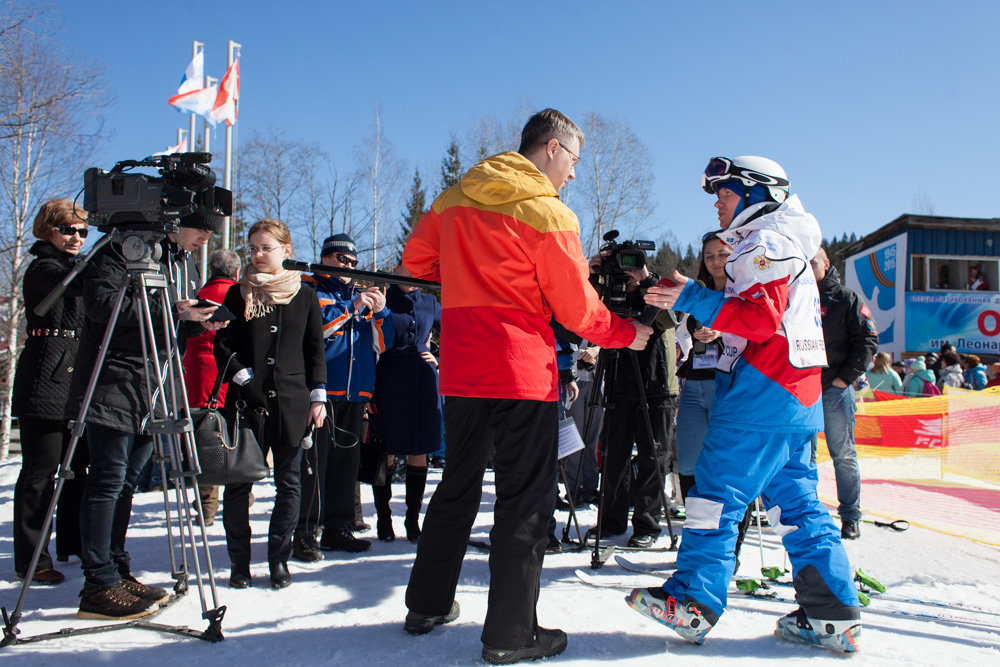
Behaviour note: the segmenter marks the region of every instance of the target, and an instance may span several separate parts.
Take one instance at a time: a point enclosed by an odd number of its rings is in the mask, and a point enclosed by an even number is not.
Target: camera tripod
[[[642,425],[651,449],[656,468],[657,485],[663,515],[666,519],[670,542],[670,550],[676,549],[678,539],[673,530],[664,485],[664,477],[658,454],[660,445],[655,438],[645,392],[635,351],[630,349],[620,350],[601,349],[596,366],[591,393],[588,399],[584,433],[589,433],[597,408],[613,407],[621,353],[625,352],[631,364],[636,385],[635,392],[639,399],[639,410],[642,415]],[[605,446],[605,453],[601,460],[600,472],[598,512],[596,527],[588,531],[584,542],[594,536],[591,570],[600,568],[611,554],[611,550],[601,550],[602,524],[604,514],[607,479],[608,446],[610,427],[607,413],[605,413],[601,440]],[[567,488],[571,508],[574,504],[571,490]],[[568,527],[563,536],[568,537]]]
[[[182,362],[172,315],[175,298],[169,275],[164,275],[160,261],[161,241],[165,233],[163,226],[146,225],[143,229],[129,230],[114,229],[97,243],[86,259],[76,267],[37,309],[42,314],[60,297],[63,290],[102,247],[113,240],[120,242],[128,276],[118,291],[76,419],[70,422],[71,436],[64,458],[58,470],[55,488],[41,531],[42,538],[36,546],[15,607],[10,614],[3,608],[4,628],[0,647],[60,637],[130,628],[144,629],[193,637],[212,642],[222,641],[221,623],[227,608],[219,603],[196,478],[200,471],[182,372]],[[74,476],[70,466],[78,442],[84,432],[86,419],[126,295],[130,292],[137,309],[144,366],[142,371],[145,394],[150,411],[144,420],[145,432],[153,437],[153,462],[160,466],[171,574],[175,582],[172,595],[154,613],[138,619],[91,627],[72,629],[21,638],[18,625],[29,588],[47,539],[64,482]],[[201,602],[202,616],[210,625],[201,632],[178,626],[151,623],[150,619],[186,593],[189,586],[189,567],[193,568]],[[162,343],[158,346],[151,301],[160,306]],[[211,606],[206,599],[205,581],[210,589]]]

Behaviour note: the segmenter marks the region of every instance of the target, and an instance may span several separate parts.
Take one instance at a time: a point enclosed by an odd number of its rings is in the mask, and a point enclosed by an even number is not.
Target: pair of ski
[[[785,581],[765,581],[749,578],[735,578],[732,582],[741,594],[759,600],[795,604],[795,599],[781,595],[772,588],[791,588],[793,583]],[[980,628],[989,628],[995,630],[999,627],[980,618],[908,611],[899,609],[873,608],[868,607],[867,612],[881,615],[900,616],[930,621],[943,621]],[[932,601],[881,594],[877,596],[881,600],[945,608],[950,610],[1000,616],[1000,611],[959,603],[940,601]],[[636,582],[632,582],[595,576],[583,570],[576,570],[575,574],[580,581],[594,587],[630,590],[637,587]],[[621,556],[615,556],[616,562],[625,570],[637,573],[663,577],[673,569],[656,568],[634,563]],[[878,581],[858,570],[856,577],[862,584],[875,590],[886,590]]]

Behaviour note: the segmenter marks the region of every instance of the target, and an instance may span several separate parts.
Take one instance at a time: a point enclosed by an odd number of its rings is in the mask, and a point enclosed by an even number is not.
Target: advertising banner
[[[938,350],[942,344],[951,343],[960,354],[1000,354],[1000,294],[987,292],[963,291],[908,293],[906,297],[906,350],[924,352]]]
[[[871,312],[879,334],[879,350],[897,354],[913,348],[906,345],[906,331],[910,321],[909,317],[904,318],[906,270],[906,234],[903,233],[845,259],[844,285],[857,293]]]

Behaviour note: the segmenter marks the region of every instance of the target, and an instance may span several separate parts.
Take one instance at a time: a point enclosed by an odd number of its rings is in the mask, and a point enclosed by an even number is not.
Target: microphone
[[[655,318],[661,309],[647,304],[644,308],[639,321],[646,326],[651,326]],[[663,277],[655,284],[660,287],[674,287],[679,284],[667,277]]]
[[[299,446],[301,449],[306,450],[313,448],[313,437],[315,429],[315,425],[311,424],[309,428],[303,437],[300,441]]]

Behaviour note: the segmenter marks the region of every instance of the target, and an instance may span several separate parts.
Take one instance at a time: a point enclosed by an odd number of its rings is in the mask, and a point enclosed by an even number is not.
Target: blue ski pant
[[[772,529],[780,535],[792,565],[796,600],[810,617],[829,621],[859,618],[857,592],[853,583],[851,566],[830,513],[816,496],[817,470],[811,459],[812,433],[780,433],[745,430],[711,425],[695,470],[696,483],[687,498],[686,519],[675,573],[663,586],[664,591],[678,600],[690,597],[717,617],[725,610],[729,583],[734,573],[734,552],[738,525],[748,506],[758,496],[762,497]]]

